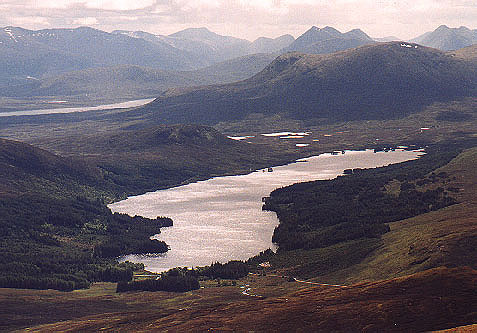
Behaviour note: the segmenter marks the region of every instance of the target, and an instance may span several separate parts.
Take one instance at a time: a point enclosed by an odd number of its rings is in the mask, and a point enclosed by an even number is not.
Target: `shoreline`
[[[142,263],[146,265],[146,269],[157,272],[162,272],[175,267],[194,267],[208,265],[212,264],[215,261],[226,262],[230,260],[246,260],[257,255],[262,251],[266,250],[266,248],[261,248],[256,251],[245,258],[237,257],[230,258],[226,259],[213,259],[203,263],[190,264],[186,261],[170,267],[165,267],[158,270],[151,269],[151,266],[148,267],[148,262],[149,264],[155,259],[154,255],[137,257],[132,259],[131,261],[131,257],[134,257],[134,253],[126,256],[121,256],[119,260],[138,262]],[[177,255],[182,251],[180,246],[178,244],[176,247],[172,246],[167,238],[167,236],[175,238],[177,236],[169,236],[175,234],[175,232],[181,228],[188,228],[180,225],[180,217],[179,219],[179,223],[175,223],[178,221],[177,217],[171,215],[171,213],[166,212],[162,211],[161,215],[165,215],[171,217],[175,222],[174,226],[176,227],[172,232],[168,227],[165,231],[158,235],[158,239],[165,241],[172,249],[167,252],[161,256],[163,258],[171,255],[171,251],[175,251],[173,257]],[[152,198],[159,193],[159,194],[164,193],[168,190],[174,192],[174,194],[171,194],[173,199],[175,197],[185,195],[180,192],[182,186],[177,186],[171,188],[155,191],[148,192],[144,194],[135,196],[130,196],[127,200],[143,200],[143,197],[145,201],[148,197]],[[157,212],[152,213],[151,211],[147,212],[141,211],[143,212],[137,211],[141,209],[136,207],[137,210],[133,211],[126,211],[128,210],[117,206],[115,207],[110,207],[125,200],[123,200],[118,202],[108,205],[108,208],[118,212],[125,213],[131,215],[140,215],[142,214],[148,216],[148,214],[156,214]],[[267,189],[266,193],[258,199],[256,205],[262,205],[261,200],[263,196],[267,196],[270,192],[279,187],[286,186],[305,181],[317,180],[318,178],[312,174],[313,175],[309,175],[314,179],[309,179],[295,180],[289,183],[279,185],[275,186],[271,189]],[[195,186],[205,186],[209,184],[199,184],[202,182],[208,182],[220,181],[228,178],[225,176],[221,176],[219,177],[213,177],[203,181],[199,181],[185,185],[184,186],[194,187]],[[410,149],[397,149],[398,153],[399,152],[411,151],[420,155],[416,155],[411,159],[418,158],[423,152],[422,150]],[[255,173],[258,176],[264,176],[269,173],[256,172],[264,169],[259,169],[250,173],[250,172],[245,175],[239,175],[235,174],[231,177],[245,176],[249,176]],[[305,158],[300,158],[286,165],[294,165],[298,167],[302,167],[302,165],[306,165],[308,163],[302,163]],[[324,157],[330,157],[334,154],[329,153],[325,154],[315,155],[305,159]],[[387,163],[382,160],[377,166],[387,165],[402,162],[401,160],[394,162]],[[330,178],[328,175],[325,179],[336,178],[338,175],[342,175],[344,170],[348,168],[345,168],[335,174]],[[349,161],[352,161],[348,163],[357,163],[350,155],[345,153],[345,154],[337,156],[347,156]],[[371,149],[368,149],[362,152],[369,154],[375,150]],[[196,225],[194,230],[199,230],[203,227]],[[278,220],[275,216],[274,221],[276,218],[276,224],[273,229],[278,225]],[[163,201],[163,199],[153,199],[156,201]],[[276,175],[277,173],[272,173],[269,175]],[[182,222],[187,224],[188,221]],[[217,200],[215,199],[211,199],[212,201]],[[367,155],[368,157],[374,155]],[[272,167],[275,168],[281,168],[279,167]],[[173,258],[168,260],[174,260]],[[305,171],[306,173],[309,171]],[[270,237],[271,240],[271,234]]]

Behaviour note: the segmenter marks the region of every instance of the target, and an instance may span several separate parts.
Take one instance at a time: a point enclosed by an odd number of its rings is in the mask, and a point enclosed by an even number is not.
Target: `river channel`
[[[161,234],[153,236],[167,243],[171,248],[167,253],[158,255],[128,255],[121,259],[136,262],[143,262],[148,271],[161,272],[174,267],[192,267],[209,265],[214,262],[226,262],[230,260],[245,260],[269,248],[275,248],[271,240],[274,228],[279,224],[274,212],[261,211],[261,199],[277,188],[305,181],[331,179],[343,173],[344,169],[378,167],[418,158],[424,152],[418,151],[400,150],[374,153],[371,149],[364,151],[347,151],[343,154],[324,154],[308,158],[283,166],[274,167],[273,170],[259,170],[246,175],[219,177],[208,180],[140,195],[109,205],[112,211],[153,218],[160,216],[172,217],[174,223],[172,227],[161,229]]]

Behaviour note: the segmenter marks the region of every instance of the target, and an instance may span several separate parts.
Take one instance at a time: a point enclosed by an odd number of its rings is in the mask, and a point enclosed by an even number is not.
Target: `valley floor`
[[[35,332],[82,331],[133,331],[137,332],[154,331],[292,331],[296,332],[315,331],[355,331],[380,332],[425,331],[452,328],[477,320],[476,313],[477,296],[475,292],[477,271],[467,268],[438,268],[400,278],[356,284],[346,287],[324,286],[313,286],[281,277],[251,275],[239,281],[236,286],[222,286],[210,281],[203,289],[182,294],[161,292],[114,293],[114,285],[101,283],[88,290],[65,293],[50,291],[35,291],[0,289],[0,305],[3,321],[2,330],[22,329]],[[242,293],[247,287],[256,297]]]
[[[233,284],[229,281],[205,281],[202,289],[181,294],[161,292],[141,292],[115,293],[116,284],[98,282],[90,289],[70,292],[0,289],[0,330],[57,331],[253,331],[415,331],[441,330],[477,323],[477,275],[475,259],[477,255],[477,172],[475,168],[477,149],[469,149],[434,173],[447,172],[447,183],[437,184],[456,189],[452,194],[459,203],[442,209],[390,224],[390,231],[382,236],[380,245],[372,248],[364,260],[351,266],[316,276],[304,282],[339,284],[347,287],[313,285],[287,278],[294,267],[273,268],[264,275],[251,275]],[[399,120],[317,125],[302,142],[311,144],[305,147],[296,147],[297,141],[265,137],[260,134],[284,130],[309,130],[305,123],[277,122],[275,127],[254,128],[253,134],[246,130],[248,123],[217,125],[221,130],[231,135],[256,135],[250,141],[255,150],[253,154],[246,148],[237,148],[232,141],[218,141],[216,147],[208,143],[191,148],[179,141],[149,144],[150,137],[162,139],[162,134],[167,132],[168,141],[179,137],[187,141],[187,130],[166,129],[134,132],[136,121],[119,124],[85,119],[77,122],[67,117],[56,122],[5,124],[0,129],[0,136],[32,143],[70,157],[81,157],[93,164],[101,164],[105,170],[113,170],[124,179],[137,185],[138,166],[151,173],[142,181],[148,185],[158,169],[163,168],[168,171],[168,177],[151,186],[170,186],[183,181],[193,181],[200,169],[202,178],[230,172],[247,172],[241,163],[246,159],[251,165],[268,165],[327,151],[413,143],[420,145],[449,141],[471,142],[477,135],[472,113],[477,100],[467,100],[451,105],[434,105],[422,113]],[[462,122],[435,120],[445,108],[460,108],[471,117]],[[110,147],[119,138],[137,137],[137,133],[143,135],[129,146]],[[183,156],[200,161],[184,172]],[[229,159],[224,164],[221,153],[230,151]],[[200,135],[216,134],[202,127]],[[204,171],[201,158],[206,160],[210,168]],[[145,187],[137,187],[134,191],[143,191]],[[135,159],[135,165],[124,164]],[[177,152],[171,152],[170,146],[177,148]]]

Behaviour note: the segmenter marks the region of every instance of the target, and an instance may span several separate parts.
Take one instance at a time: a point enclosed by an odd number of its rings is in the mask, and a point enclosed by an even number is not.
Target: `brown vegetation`
[[[342,288],[318,286],[304,289],[277,297],[259,298],[240,295],[238,287],[209,288],[181,295],[173,295],[166,293],[151,293],[147,292],[95,297],[59,296],[48,308],[53,313],[60,307],[73,310],[68,314],[73,320],[31,328],[32,331],[48,332],[55,331],[205,331],[209,330],[226,331],[282,331],[300,332],[321,331],[325,332],[336,331],[394,332],[412,331],[416,332],[449,328],[477,321],[477,296],[476,291],[477,271],[467,268],[437,268],[405,277],[368,283],[364,283]],[[29,297],[29,315],[38,322],[39,311],[47,311],[46,306],[41,309],[33,306],[41,301],[41,296]],[[25,296],[18,292],[16,296],[9,299],[9,310],[27,301]],[[5,291],[2,291],[2,308],[6,310]],[[77,299],[65,301],[67,297]],[[94,310],[96,314],[87,313]]]

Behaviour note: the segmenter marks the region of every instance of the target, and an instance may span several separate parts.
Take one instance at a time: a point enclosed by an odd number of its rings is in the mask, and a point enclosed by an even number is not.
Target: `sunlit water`
[[[277,188],[299,182],[322,179],[331,179],[341,174],[345,169],[378,167],[413,159],[421,155],[423,151],[411,151],[399,150],[392,152],[381,152],[375,153],[371,150],[365,151],[350,151],[338,155],[324,154],[306,159],[288,165],[273,168],[273,172],[265,172],[261,170],[245,175],[221,177],[173,188],[132,197],[109,206],[113,211],[152,218],[159,216],[167,216],[172,218],[174,223],[173,227],[163,228],[155,238],[165,241],[171,248],[167,253],[158,255],[128,255],[121,259],[145,263],[146,269],[156,272],[164,271],[174,267],[192,267],[209,265],[214,262],[225,262],[236,259],[245,260],[266,249],[275,247],[271,241],[273,230],[279,224],[274,212],[261,211],[262,197],[268,196],[271,191]]]
[[[136,107],[144,105],[154,100],[155,99],[143,99],[139,100],[136,100],[118,103],[89,107],[76,107],[60,108],[46,109],[30,110],[20,111],[4,112],[0,112],[0,117],[15,116],[30,116],[37,115],[56,114],[60,114],[78,112],[94,111],[101,110],[118,109],[122,109]]]

